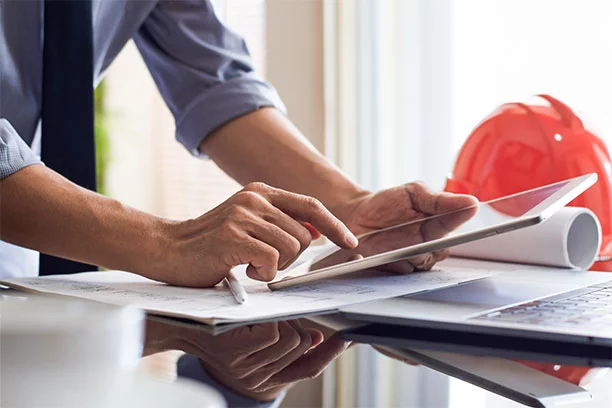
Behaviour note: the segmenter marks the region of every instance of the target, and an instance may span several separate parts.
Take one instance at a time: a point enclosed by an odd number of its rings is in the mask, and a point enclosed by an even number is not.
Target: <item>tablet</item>
[[[268,284],[270,289],[275,290],[301,285],[314,283],[320,280],[337,277],[366,269],[385,265],[389,268],[401,268],[401,261],[410,258],[490,236],[534,225],[542,222],[594,184],[597,180],[597,175],[593,173],[504,197],[446,213],[420,219],[360,235],[358,247],[349,250],[340,249],[332,244],[327,244],[315,251],[307,251],[283,273],[279,275],[280,279]]]

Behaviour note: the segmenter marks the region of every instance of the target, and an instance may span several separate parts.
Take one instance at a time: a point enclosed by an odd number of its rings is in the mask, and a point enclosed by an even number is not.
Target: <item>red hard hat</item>
[[[567,105],[547,95],[538,95],[548,102],[549,106],[529,105],[522,103],[510,103],[500,106],[473,130],[460,151],[452,173],[448,178],[445,190],[453,192],[471,194],[485,201],[593,172],[598,174],[600,180],[568,205],[590,208],[598,217],[602,225],[603,242],[599,255],[612,256],[612,166],[609,152],[602,140],[584,128],[583,123]],[[606,265],[606,269],[612,270],[612,265]]]

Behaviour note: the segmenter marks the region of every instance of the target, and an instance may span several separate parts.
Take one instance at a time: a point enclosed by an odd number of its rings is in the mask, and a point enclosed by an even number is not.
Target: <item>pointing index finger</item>
[[[358,245],[358,241],[355,235],[319,201],[314,198],[277,189],[270,187],[269,191],[263,194],[270,202],[270,203],[296,220],[309,223],[338,246],[345,248],[353,248]]]

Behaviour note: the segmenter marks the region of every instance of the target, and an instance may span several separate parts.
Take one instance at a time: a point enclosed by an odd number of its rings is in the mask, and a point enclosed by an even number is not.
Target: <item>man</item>
[[[343,248],[357,245],[355,234],[474,204],[473,197],[431,192],[419,184],[409,184],[378,193],[369,192],[351,181],[312,147],[282,113],[284,108],[274,89],[255,74],[244,41],[221,24],[208,0],[137,0],[94,1],[92,8],[79,11],[89,0],[66,1],[42,0],[22,1],[0,0],[0,240],[0,276],[36,275],[39,255],[22,247],[65,258],[137,273],[152,279],[185,286],[210,286],[220,282],[233,266],[247,264],[250,278],[268,281],[310,244],[312,234],[322,233]],[[215,209],[194,220],[175,222],[140,212],[81,187],[58,174],[55,169],[75,182],[94,165],[92,156],[82,172],[74,171],[74,161],[83,161],[91,150],[83,133],[74,129],[90,113],[81,109],[91,101],[65,96],[82,92],[89,86],[75,86],[84,70],[57,81],[68,69],[53,69],[66,42],[78,42],[78,47],[87,47],[85,32],[60,30],[83,20],[93,27],[93,59],[91,65],[95,85],[128,40],[134,39],[161,93],[176,119],[176,137],[194,156],[209,157],[245,188]],[[443,251],[413,258],[404,265],[405,271],[429,269],[447,254]],[[41,262],[41,273],[67,272],[55,261]],[[87,54],[69,52],[64,61]],[[51,41],[58,36],[64,40],[51,47]],[[41,147],[44,166],[39,161]]]
[[[52,28],[44,26],[44,1],[15,2],[4,0],[0,12],[0,28],[3,37],[0,62],[1,82],[0,127],[6,146],[4,155],[8,163],[2,177],[17,173],[3,181],[1,238],[19,245],[112,268],[129,270],[154,279],[190,286],[208,286],[219,282],[231,267],[240,264],[250,264],[248,276],[268,281],[310,243],[310,232],[301,222],[308,222],[339,245],[347,248],[356,244],[354,235],[417,217],[472,204],[471,197],[429,193],[423,186],[411,184],[375,194],[360,188],[305,142],[301,134],[281,113],[283,106],[272,87],[259,79],[253,71],[244,42],[218,20],[209,1],[203,0],[95,2],[93,7],[94,77],[96,82],[128,40],[134,39],[177,122],[177,138],[196,156],[208,156],[235,179],[247,187],[216,209],[195,220],[177,223],[150,216],[78,188],[43,166],[27,166],[37,162],[36,154],[42,141],[44,160],[45,149],[55,147],[37,130],[46,95],[40,73],[45,73],[40,32]],[[413,259],[414,268],[427,269],[444,255],[438,253]],[[9,258],[4,256],[0,274],[36,274],[33,270],[8,271]],[[67,114],[61,121],[70,124],[77,119]],[[80,141],[77,134],[68,144]],[[49,7],[61,2],[47,1]],[[33,145],[31,151],[21,140]]]

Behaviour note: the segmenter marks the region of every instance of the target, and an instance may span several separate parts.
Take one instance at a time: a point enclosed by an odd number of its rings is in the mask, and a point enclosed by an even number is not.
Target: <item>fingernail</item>
[[[359,243],[357,238],[353,233],[349,232],[348,232],[345,237],[348,244],[352,247],[356,247],[358,244]]]

